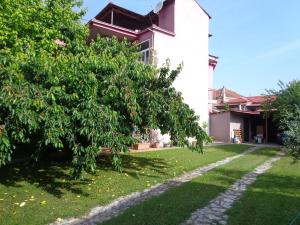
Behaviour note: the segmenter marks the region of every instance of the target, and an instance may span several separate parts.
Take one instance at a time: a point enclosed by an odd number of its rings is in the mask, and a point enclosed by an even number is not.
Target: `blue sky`
[[[212,17],[210,24],[210,33],[214,34],[210,41],[210,52],[215,55],[220,57],[219,63],[215,73],[214,86],[218,88],[223,86],[236,91],[244,95],[259,95],[265,92],[265,89],[277,88],[278,79],[286,82],[296,79],[300,79],[300,12],[300,0],[288,0],[286,1],[274,0],[200,0],[198,2],[207,10]],[[114,3],[142,14],[148,13],[159,0],[115,0]],[[84,0],[84,6],[89,10],[85,18],[88,20],[93,18],[110,0]]]

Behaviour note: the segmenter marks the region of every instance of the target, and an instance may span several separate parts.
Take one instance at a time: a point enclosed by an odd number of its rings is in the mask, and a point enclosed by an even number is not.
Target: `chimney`
[[[222,100],[224,104],[226,100],[226,90],[225,86],[223,86],[222,93]]]

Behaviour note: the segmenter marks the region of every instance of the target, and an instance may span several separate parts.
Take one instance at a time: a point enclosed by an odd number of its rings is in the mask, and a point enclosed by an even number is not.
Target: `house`
[[[232,142],[236,132],[241,132],[241,142],[254,142],[259,136],[265,142],[276,142],[277,138],[278,128],[273,120],[273,112],[276,110],[271,110],[268,117],[265,116],[264,104],[268,101],[273,101],[276,97],[267,98],[263,96],[255,96],[245,97],[224,87],[223,88],[212,92],[212,110],[210,114],[210,135],[214,137],[215,140],[227,143]]]
[[[141,52],[141,61],[154,64],[160,67],[169,59],[172,67],[175,68],[181,63],[184,65],[183,70],[174,84],[174,87],[183,94],[184,100],[200,117],[200,122],[204,122],[208,123],[209,117],[208,89],[212,87],[212,74],[217,64],[218,58],[209,55],[209,27],[210,15],[200,6],[196,0],[164,0],[159,3],[154,11],[152,11],[145,15],[141,15],[112,3],[110,3],[102,10],[88,23],[92,40],[99,35],[111,37],[114,36],[121,40],[125,38],[130,41],[139,43]]]
[[[229,100],[231,99],[242,98],[243,96],[231,90],[227,89],[224,87],[222,88],[217,90],[212,88],[209,88],[209,111],[211,114],[219,103],[230,101]],[[213,77],[212,75],[211,77]]]

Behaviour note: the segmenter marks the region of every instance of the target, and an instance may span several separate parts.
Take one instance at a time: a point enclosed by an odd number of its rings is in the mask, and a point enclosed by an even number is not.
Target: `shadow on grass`
[[[29,163],[21,164],[17,164],[6,166],[0,169],[0,184],[7,186],[19,187],[22,188],[23,186],[22,181],[29,183],[61,199],[64,190],[70,191],[75,194],[86,196],[87,194],[83,192],[80,188],[76,188],[75,186],[81,184],[87,184],[90,180],[85,180],[75,181],[71,179],[69,172],[69,163],[65,163],[61,162],[57,163],[49,163],[41,162],[38,164],[33,164]]]
[[[206,182],[194,181],[186,183],[178,187],[173,188],[161,195],[146,201],[127,210],[122,215],[104,223],[106,225],[116,225],[120,224],[125,225],[173,225],[180,224],[187,220],[197,209],[205,207],[213,199],[222,193],[239,178],[246,174],[242,171],[230,170],[226,170],[219,169],[213,180]],[[298,212],[300,208],[300,197],[296,197],[279,192],[275,193],[266,191],[261,193],[248,193],[251,197],[246,205],[244,201],[239,203],[239,207],[230,214],[234,215],[238,215],[238,219],[234,220],[231,224],[238,225],[253,225],[270,224],[275,225],[284,224],[288,224]],[[281,177],[283,176],[267,175],[263,184],[263,189],[273,185],[277,185],[286,190],[298,190],[299,185],[299,178],[298,180],[291,176]]]
[[[70,175],[70,162],[66,161],[54,162],[46,162],[42,161],[37,164],[35,163],[19,163],[5,166],[0,169],[0,184],[1,184],[7,187],[19,187],[21,188],[25,186],[21,182],[27,182],[49,193],[58,198],[62,197],[64,190],[79,195],[86,196],[90,195],[86,192],[84,192],[80,186],[90,184],[92,177],[96,178],[97,175],[93,176],[83,176],[88,178],[78,180],[74,180]],[[123,155],[123,164],[125,172],[138,180],[137,174],[133,171],[138,171],[146,167],[154,171],[158,174],[166,174],[163,168],[168,168],[168,165],[164,159],[157,158],[137,157],[130,155]],[[98,169],[103,170],[110,171],[114,170],[109,157],[99,157],[97,163]],[[143,176],[147,176],[145,173]]]
[[[145,176],[155,178],[160,177],[160,175],[165,175],[169,174],[166,172],[170,167],[171,165],[167,163],[168,162],[164,159],[160,158],[146,157],[142,157],[135,154],[136,155],[130,155],[126,154],[128,155],[122,155],[122,164],[124,171],[125,172],[132,177],[138,179],[142,175],[138,173],[146,168],[150,170],[155,172],[156,176],[152,175],[147,175],[143,174],[143,176]],[[115,169],[112,167],[111,156],[107,155],[105,157],[105,155],[98,158],[98,162],[97,165],[99,169],[107,171],[111,171]]]
[[[84,176],[86,177],[90,177],[82,180],[73,180],[70,176],[70,162],[66,161],[56,162],[47,162],[43,161],[36,164],[27,163],[23,164],[22,163],[6,166],[0,169],[0,184],[5,185],[3,186],[23,187],[22,181],[29,183],[59,198],[61,198],[65,191],[73,193],[77,195],[87,196],[90,195],[79,186],[89,184],[92,178],[97,178],[96,175],[90,179],[91,176]],[[152,156],[146,156],[138,154],[130,154],[128,155],[123,155],[122,158],[124,170],[127,174],[136,179],[139,179],[139,176],[145,176],[155,178],[161,175],[169,175],[169,169],[173,165],[167,162],[167,158],[165,156],[160,158]],[[97,161],[98,169],[105,171],[111,171],[115,169],[111,165],[111,161],[110,156],[100,156]],[[216,148],[221,151],[228,151],[236,153],[240,153],[249,148],[249,146],[241,145],[231,146],[233,145],[223,145],[225,146],[211,147],[209,148]],[[140,174],[138,173],[146,168],[152,171],[152,175],[148,174]],[[177,151],[175,148],[170,151]]]

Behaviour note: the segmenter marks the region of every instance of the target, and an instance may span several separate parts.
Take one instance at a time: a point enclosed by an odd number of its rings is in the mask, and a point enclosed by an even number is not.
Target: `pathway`
[[[228,216],[224,213],[230,209],[235,202],[238,201],[246,190],[248,186],[255,182],[256,178],[261,174],[262,174],[272,167],[272,164],[277,161],[281,158],[281,154],[279,154],[255,169],[253,172],[247,174],[235,183],[225,192],[220,195],[216,198],[210,201],[209,205],[196,211],[192,215],[183,225],[218,225],[216,224],[226,225],[228,220]]]
[[[136,192],[126,196],[118,198],[108,205],[104,206],[100,206],[92,209],[90,213],[86,216],[82,218],[72,218],[65,220],[61,221],[57,221],[49,225],[91,225],[98,224],[111,219],[119,215],[129,208],[146,200],[159,195],[165,192],[171,188],[178,186],[204,174],[209,171],[220,166],[224,165],[245,155],[255,151],[261,148],[257,146],[253,147],[242,153],[231,157],[228,157],[223,160],[218,161],[199,168],[190,172],[184,174],[176,178],[171,179],[162,184],[158,184],[152,187],[141,192]]]

